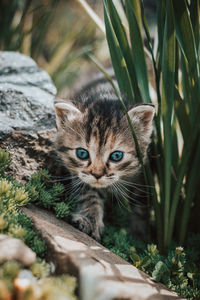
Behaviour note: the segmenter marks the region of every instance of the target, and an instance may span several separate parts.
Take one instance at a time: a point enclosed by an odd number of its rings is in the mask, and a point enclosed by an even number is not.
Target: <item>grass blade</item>
[[[166,18],[165,23],[163,43],[162,64],[162,98],[161,111],[163,120],[164,134],[164,147],[165,151],[164,164],[164,188],[165,192],[164,199],[164,246],[167,246],[168,240],[168,232],[169,220],[171,193],[171,174],[172,152],[172,142],[171,129],[172,113],[174,94],[175,70],[175,39],[174,18],[172,2],[171,0],[167,1],[166,14]]]
[[[199,133],[199,121],[200,107],[200,103],[196,108],[196,112],[194,122],[194,124],[191,130],[191,133],[187,141],[188,142],[184,144],[179,172],[175,189],[173,194],[172,201],[170,218],[169,222],[168,241],[171,241],[172,236],[174,227],[176,213],[177,211],[178,203],[180,196],[181,190],[183,183],[184,177],[187,173],[189,165],[189,160],[192,154],[194,142],[197,141]]]
[[[107,1],[109,13],[112,24],[114,30],[120,46],[121,51],[126,62],[131,82],[134,91],[135,97],[134,99],[136,103],[137,102],[141,103],[142,101],[142,97],[139,88],[138,83],[135,72],[135,67],[133,63],[133,59],[131,53],[125,30],[117,11],[112,1],[113,0],[109,0]]]
[[[198,185],[200,178],[199,173],[200,157],[199,152],[200,154],[200,140],[198,140],[198,145],[195,147],[196,153],[193,152],[193,158],[194,156],[191,172],[188,173],[187,194],[186,198],[184,200],[184,206],[182,216],[181,224],[181,228],[179,236],[179,240],[180,244],[183,244],[185,240],[189,221],[191,207],[192,201],[194,198]]]
[[[142,96],[144,102],[150,103],[151,99],[149,93],[149,87],[147,71],[144,49],[144,45],[141,32],[140,24],[142,23],[141,20],[141,14],[139,0],[134,1],[126,0],[126,12],[129,24],[130,32],[130,37],[132,48],[132,54],[135,68],[136,74],[141,92]]]
[[[178,1],[174,0],[173,0],[175,19],[176,32],[176,36],[180,45],[180,47],[187,60],[190,73],[191,81],[192,82],[193,82],[192,94],[192,98],[193,102],[197,100],[196,99],[200,100],[199,77],[199,64],[197,52],[195,43],[194,34],[190,17],[189,18],[189,13],[185,0],[183,0],[181,5],[179,5]],[[194,116],[194,111],[193,114]]]
[[[199,1],[191,1],[190,8],[190,15],[193,29],[195,42],[196,43],[196,47],[197,55],[199,51],[200,35],[199,29],[200,27],[200,22]]]
[[[79,3],[89,16],[95,23],[101,31],[105,34],[105,28],[104,24],[97,14],[94,11],[85,0],[77,0],[78,4]]]
[[[177,117],[183,138],[184,142],[187,143],[189,136],[192,131],[191,130],[191,125],[188,112],[187,113],[185,102],[181,97],[177,88],[175,88],[175,100],[174,104],[176,117]]]
[[[122,94],[127,96],[130,101],[130,102],[134,103],[134,93],[131,82],[126,62],[123,55],[117,38],[110,19],[107,2],[106,0],[103,0],[104,8],[104,15],[106,30],[108,45],[109,46],[112,63],[119,86],[120,90]]]

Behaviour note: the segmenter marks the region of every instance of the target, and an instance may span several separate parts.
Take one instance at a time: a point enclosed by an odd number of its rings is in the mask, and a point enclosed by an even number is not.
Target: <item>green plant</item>
[[[50,265],[44,261],[46,253],[46,245],[44,241],[38,237],[34,231],[32,220],[20,211],[19,207],[23,206],[30,202],[31,200],[38,204],[48,208],[57,207],[59,198],[63,195],[64,187],[59,184],[53,185],[48,182],[50,178],[47,172],[43,170],[34,175],[30,182],[25,186],[6,174],[6,169],[9,165],[11,161],[11,157],[7,152],[0,148],[0,233],[5,234],[23,240],[37,255],[37,261],[31,266],[29,271],[25,270],[23,266],[18,262],[14,261],[0,261],[0,299],[11,299],[11,297],[17,297],[16,280],[20,280],[20,274],[24,272],[29,272],[29,279],[32,278],[24,292],[23,299],[52,299],[52,297],[59,299],[71,299],[75,300],[74,292],[76,285],[76,278],[65,275],[54,277],[50,275]],[[72,205],[70,206],[72,199],[67,203],[61,202],[62,206],[57,208],[59,217],[67,217]],[[37,277],[41,281],[36,281]]]
[[[198,199],[197,187],[200,181],[200,175],[198,168],[200,161],[200,142],[199,138],[200,128],[198,120],[200,111],[199,64],[198,54],[199,48],[199,34],[200,30],[199,19],[199,1],[183,1],[181,7],[176,0],[164,1],[157,1],[157,32],[158,46],[154,49],[144,12],[143,1],[135,0],[124,0],[125,12],[128,23],[128,28],[124,27],[122,20],[112,0],[103,0],[106,32],[112,63],[120,90],[132,103],[144,102],[148,103],[152,101],[149,91],[149,81],[146,64],[146,51],[151,61],[154,72],[158,106],[155,122],[155,133],[153,141],[152,159],[155,171],[155,177],[148,163],[144,171],[148,186],[153,186],[152,195],[157,227],[157,237],[159,249],[166,250],[174,238],[182,245],[186,239],[191,213],[191,208]],[[142,31],[145,31],[148,49],[145,48]]]
[[[26,205],[29,201],[29,197],[28,193],[23,185],[17,182],[13,178],[6,176],[4,171],[9,165],[11,160],[10,156],[7,152],[0,148],[0,166],[3,166],[0,170],[0,233],[9,235],[22,240],[37,253],[39,257],[44,257],[46,253],[46,246],[44,242],[37,236],[35,234],[33,230],[33,225],[30,219],[19,210],[19,207]]]
[[[47,170],[40,170],[31,177],[29,181],[26,185],[26,189],[29,195],[31,202],[40,207],[50,210],[55,211],[56,217],[61,218],[67,218],[75,208],[75,201],[73,201],[73,195],[68,196],[65,190],[65,185],[58,183],[54,183],[54,182]]]
[[[200,295],[200,279],[199,264],[200,256],[199,251],[200,235],[192,235],[187,242],[188,246],[187,248],[172,246],[165,256],[161,255],[156,245],[154,244],[146,244],[139,240],[135,240],[128,230],[122,227],[120,228],[121,222],[119,218],[117,224],[114,226],[107,223],[103,237],[103,245],[113,252],[131,263],[135,266],[151,276],[156,281],[162,282],[169,288],[176,292],[182,297],[193,300],[199,299]],[[128,220],[123,224],[127,227]],[[117,209],[121,212],[121,209]]]

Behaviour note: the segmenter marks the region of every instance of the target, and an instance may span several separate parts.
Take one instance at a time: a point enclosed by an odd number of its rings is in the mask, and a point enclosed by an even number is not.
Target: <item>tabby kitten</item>
[[[104,227],[103,218],[103,207],[104,199],[108,197],[108,193],[113,190],[115,192],[123,191],[122,185],[125,184],[126,191],[130,188],[140,173],[141,167],[137,156],[135,144],[125,114],[119,101],[113,91],[108,86],[104,79],[97,79],[83,89],[71,101],[59,100],[55,104],[57,120],[57,134],[55,146],[64,164],[71,174],[74,184],[80,192],[77,199],[78,203],[77,211],[72,215],[72,222],[82,231],[99,240]],[[154,114],[154,107],[150,105],[140,105],[133,107],[124,99],[137,136],[141,151],[145,157],[149,145],[152,132],[152,121]],[[136,206],[133,221],[135,229],[135,233],[144,234],[144,216]]]

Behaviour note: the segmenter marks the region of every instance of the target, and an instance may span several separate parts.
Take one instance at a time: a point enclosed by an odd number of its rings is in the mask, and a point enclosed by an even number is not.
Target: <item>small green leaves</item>
[[[15,192],[14,199],[14,200],[17,204],[18,206],[22,206],[28,203],[29,199],[28,197],[28,193],[26,192],[24,188],[17,188]]]
[[[43,260],[37,259],[37,261],[32,265],[30,269],[32,273],[35,277],[40,278],[38,279],[44,278],[50,275],[50,265],[48,264]]]
[[[54,209],[57,218],[66,218],[71,214],[71,210],[70,205],[64,202],[58,202],[60,203],[56,203]]]
[[[11,161],[11,158],[9,153],[1,148],[0,149],[0,173],[6,168],[8,167]]]
[[[154,280],[159,281],[166,282],[170,275],[170,271],[165,263],[161,261],[157,261],[159,262],[155,265],[155,268],[153,272],[152,271],[152,276]]]
[[[155,280],[164,283],[169,288],[176,292],[183,297],[186,297],[195,300],[200,296],[200,277],[198,265],[199,255],[200,235],[194,235],[189,238],[187,250],[180,246],[174,247],[167,251],[165,256],[161,255],[156,245],[154,244],[145,244],[140,241],[134,239],[128,231],[124,229],[118,230],[118,227],[115,228],[110,225],[107,225],[103,237],[103,244],[112,251],[127,260],[135,266],[150,275]],[[123,209],[118,208],[119,212]],[[117,220],[118,224],[121,221]]]
[[[73,198],[73,195],[66,197],[65,192],[65,185],[58,183],[54,183],[49,174],[47,170],[41,170],[34,174],[26,185],[26,189],[32,202],[36,205],[47,209],[55,211],[56,217],[61,218],[65,218],[69,216],[74,209],[75,205]]]
[[[141,264],[141,258],[140,257],[137,253],[133,252],[130,254],[130,257],[135,267],[136,265],[137,269]]]

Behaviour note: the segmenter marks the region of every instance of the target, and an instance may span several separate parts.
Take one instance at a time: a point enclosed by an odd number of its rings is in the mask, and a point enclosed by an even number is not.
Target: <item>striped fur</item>
[[[100,240],[100,235],[103,229],[103,198],[102,193],[111,188],[121,180],[121,179],[131,181],[136,177],[140,170],[140,166],[136,151],[135,144],[124,112],[120,103],[111,89],[109,89],[102,78],[90,84],[76,95],[71,101],[57,100],[55,105],[57,117],[57,124],[58,130],[55,146],[64,164],[68,169],[79,187],[85,185],[78,197],[78,206],[77,211],[73,216],[73,222],[79,229],[91,235],[95,238]],[[138,139],[142,151],[145,158],[152,131],[152,120],[154,113],[154,108],[149,105],[142,105],[133,107],[124,99]],[[76,148],[85,148],[89,153],[89,159],[83,160],[79,159],[76,155]],[[110,159],[110,154],[115,151],[122,151],[124,155],[122,160],[118,162],[112,162]]]

